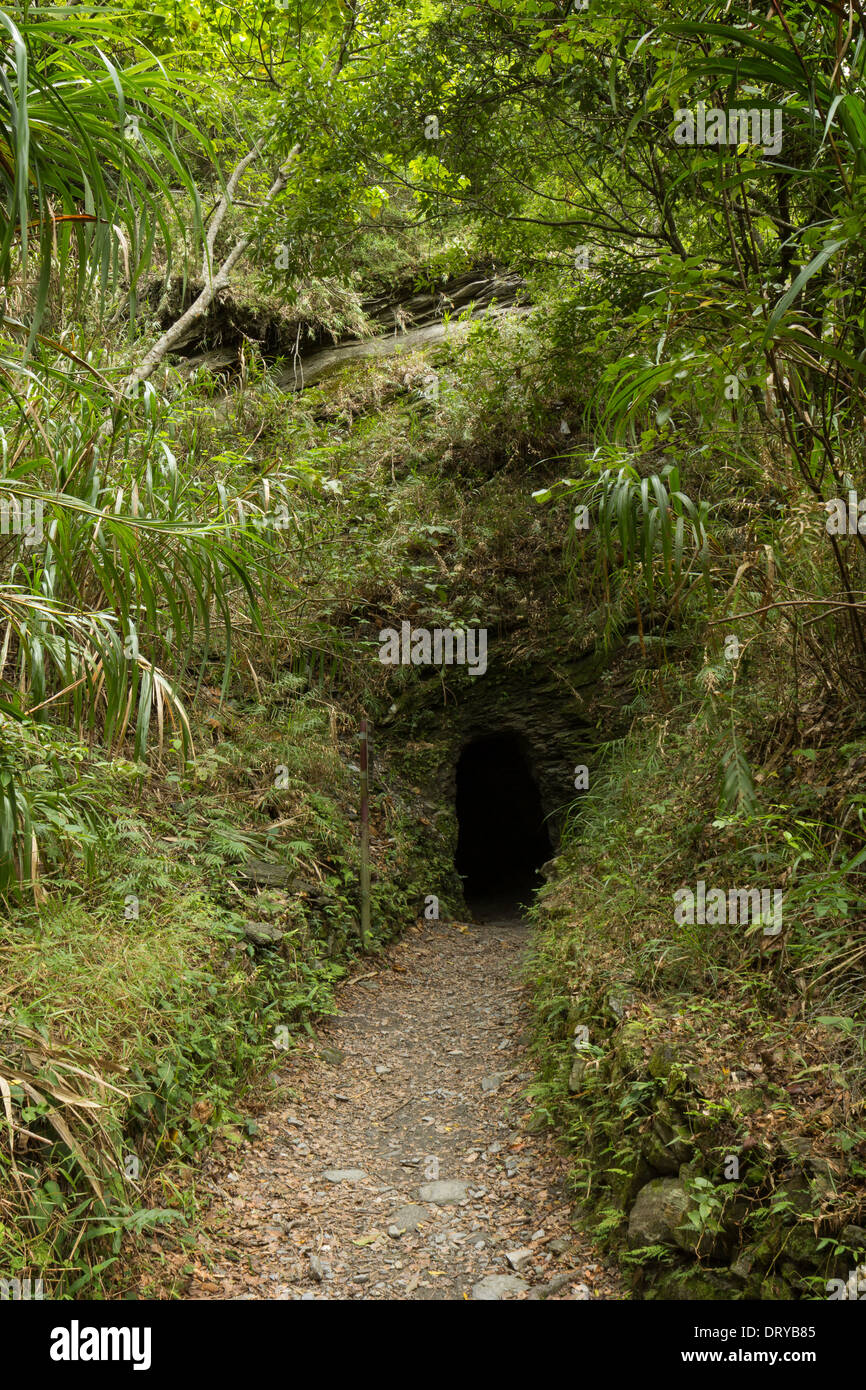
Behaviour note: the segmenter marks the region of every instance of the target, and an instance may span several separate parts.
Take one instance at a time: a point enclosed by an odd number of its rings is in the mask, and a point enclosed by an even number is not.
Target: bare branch
[[[237,166],[227,184],[225,194],[219,205],[209,234],[204,266],[204,287],[192,304],[166,331],[148,352],[140,364],[121,384],[122,393],[129,394],[150,377],[171,349],[185,334],[189,327],[205,314],[217,293],[226,286],[232,271],[250,244],[253,236],[246,234],[238,240],[215,274],[211,274],[214,242],[217,231],[239,180],[245,170],[261,150],[263,142],[261,140]],[[262,210],[266,209],[286,185],[291,166],[300,152],[300,144],[295,144],[261,204]]]
[[[211,277],[215,244],[216,238],[227,211],[232,202],[239,182],[249,166],[259,155],[267,138],[263,136],[237,165],[226,184],[225,192],[216,207],[207,235],[202,266],[201,279],[207,284]]]

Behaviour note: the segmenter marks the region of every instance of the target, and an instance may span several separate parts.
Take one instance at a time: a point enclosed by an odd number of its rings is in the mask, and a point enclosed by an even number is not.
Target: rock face
[[[425,1207],[413,1203],[400,1208],[393,1214],[389,1228],[389,1233],[392,1227],[400,1233],[411,1232],[415,1231],[421,1223],[429,1221],[430,1217]]]
[[[649,1182],[640,1189],[630,1213],[628,1229],[628,1243],[630,1249],[653,1245],[679,1245],[677,1234],[690,1205],[690,1199],[682,1182],[673,1178],[659,1178]]]
[[[576,707],[575,691],[589,693],[597,678],[599,659],[590,653],[568,665],[567,680],[544,676],[532,663],[497,664],[491,647],[490,663],[482,680],[454,674],[455,700],[443,709],[436,682],[421,682],[409,690],[399,703],[396,723],[411,722],[413,736],[430,745],[425,768],[419,770],[419,780],[430,805],[454,805],[456,786],[456,765],[462,747],[493,732],[518,736],[526,762],[536,782],[553,848],[557,847],[562,819],[575,798],[574,766],[592,761],[592,752],[600,737],[595,725]]]
[[[244,925],[244,933],[254,944],[263,946],[279,944],[285,934],[280,928],[273,925],[261,922],[247,921]]]
[[[781,1184],[770,1160],[749,1146],[742,1155],[743,1173],[723,1173],[716,1154],[736,1154],[740,1143],[732,1141],[722,1122],[700,1104],[705,1078],[688,1047],[672,1039],[667,1012],[643,999],[641,1011],[627,1009],[622,1019],[613,1005],[606,973],[574,994],[558,1036],[563,1052],[581,1020],[603,1014],[609,1027],[593,1034],[594,1056],[571,1055],[568,1089],[589,1124],[591,1150],[603,1171],[604,1196],[597,1199],[600,1210],[617,1209],[626,1221],[629,1249],[659,1248],[641,1261],[634,1294],[645,1299],[773,1301],[813,1296],[832,1279],[842,1291],[852,1269],[866,1257],[866,1223],[831,1231],[845,1255],[834,1253],[827,1222],[817,1229],[815,1219],[833,1188],[834,1165],[806,1135],[780,1135],[789,1173]],[[741,1117],[767,1102],[764,1088],[741,1087],[737,1093]],[[632,1126],[635,1109],[629,1093],[636,1076],[644,1085],[638,1108],[643,1124]],[[616,991],[618,998],[628,995],[627,979]]]
[[[515,1275],[493,1275],[485,1276],[473,1286],[471,1296],[474,1301],[498,1301],[509,1295],[525,1291],[529,1286],[526,1281]]]
[[[466,1198],[468,1190],[468,1184],[457,1180],[440,1180],[422,1185],[418,1191],[422,1201],[440,1205],[459,1202]]]
[[[331,1183],[356,1182],[361,1180],[367,1176],[364,1170],[357,1168],[349,1169],[329,1169],[324,1172],[325,1179]]]
[[[692,1148],[687,1131],[681,1126],[673,1127],[657,1114],[652,1127],[644,1141],[643,1152],[651,1166],[664,1174],[677,1174],[682,1164],[688,1162],[692,1155]]]
[[[708,1229],[699,1231],[686,1221],[687,1212],[696,1205],[683,1180],[674,1178],[657,1178],[643,1185],[638,1192],[629,1216],[628,1241],[630,1249],[652,1245],[667,1245],[700,1257],[719,1257],[724,1254],[729,1242],[725,1234]]]
[[[175,350],[183,355],[178,368],[183,376],[202,364],[214,371],[237,366],[244,343],[255,341],[266,360],[292,358],[292,368],[276,368],[272,374],[277,385],[288,390],[299,390],[358,356],[381,357],[412,347],[424,333],[430,341],[444,337],[448,327],[442,318],[446,311],[452,316],[451,334],[462,328],[457,318],[458,313],[528,312],[528,291],[519,274],[492,275],[480,268],[449,280],[433,293],[418,292],[412,281],[362,303],[363,314],[380,329],[376,336],[359,341],[351,332],[334,347],[323,325],[293,316],[289,310],[275,310],[267,304],[240,302],[227,290],[205,315],[178,339]],[[148,301],[157,309],[160,326],[166,330],[201,291],[204,282],[187,280],[175,276],[165,303],[162,281],[149,286]],[[207,341],[221,343],[220,348],[203,350]]]
[[[584,1077],[587,1067],[587,1058],[582,1056],[576,1056],[571,1067],[568,1083],[568,1089],[571,1094],[577,1094],[583,1089]]]
[[[664,1274],[653,1286],[649,1295],[653,1300],[676,1301],[714,1301],[730,1300],[734,1293],[731,1283],[724,1273],[713,1270],[703,1270],[696,1265],[684,1278],[677,1274]]]
[[[508,1072],[493,1073],[483,1078],[481,1083],[482,1091],[487,1092],[496,1091],[504,1081],[511,1074]]]
[[[344,1060],[344,1054],[340,1049],[324,1045],[319,1046],[319,1054],[329,1065],[336,1066],[340,1066]]]

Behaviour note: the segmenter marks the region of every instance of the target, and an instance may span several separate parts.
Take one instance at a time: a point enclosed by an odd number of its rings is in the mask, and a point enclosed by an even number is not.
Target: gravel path
[[[533,1072],[521,1038],[526,1026],[526,993],[519,972],[528,932],[524,925],[433,923],[416,926],[377,963],[372,979],[363,972],[339,991],[340,1014],[287,1057],[281,1077],[292,1103],[263,1117],[258,1138],[229,1157],[216,1154],[206,1164],[204,1180],[214,1199],[199,1240],[187,1298],[370,1299],[619,1298],[618,1282],[600,1254],[570,1227],[565,1161],[546,1134],[529,1134],[522,1127],[531,1109],[523,1094]]]

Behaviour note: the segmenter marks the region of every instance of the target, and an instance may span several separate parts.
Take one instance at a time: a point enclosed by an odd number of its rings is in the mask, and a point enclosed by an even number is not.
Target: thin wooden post
[[[361,939],[363,951],[368,951],[370,931],[370,855],[369,820],[369,742],[367,717],[360,720],[360,788],[361,792],[360,813],[361,847],[360,873],[361,923]]]

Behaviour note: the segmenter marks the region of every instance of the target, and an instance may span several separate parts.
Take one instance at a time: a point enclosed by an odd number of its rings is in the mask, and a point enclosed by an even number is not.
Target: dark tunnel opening
[[[463,879],[465,900],[477,920],[518,917],[542,881],[538,869],[551,856],[552,848],[544,817],[539,790],[517,734],[505,733],[480,737],[463,748],[456,769],[456,808],[459,830],[455,860],[457,870]]]

